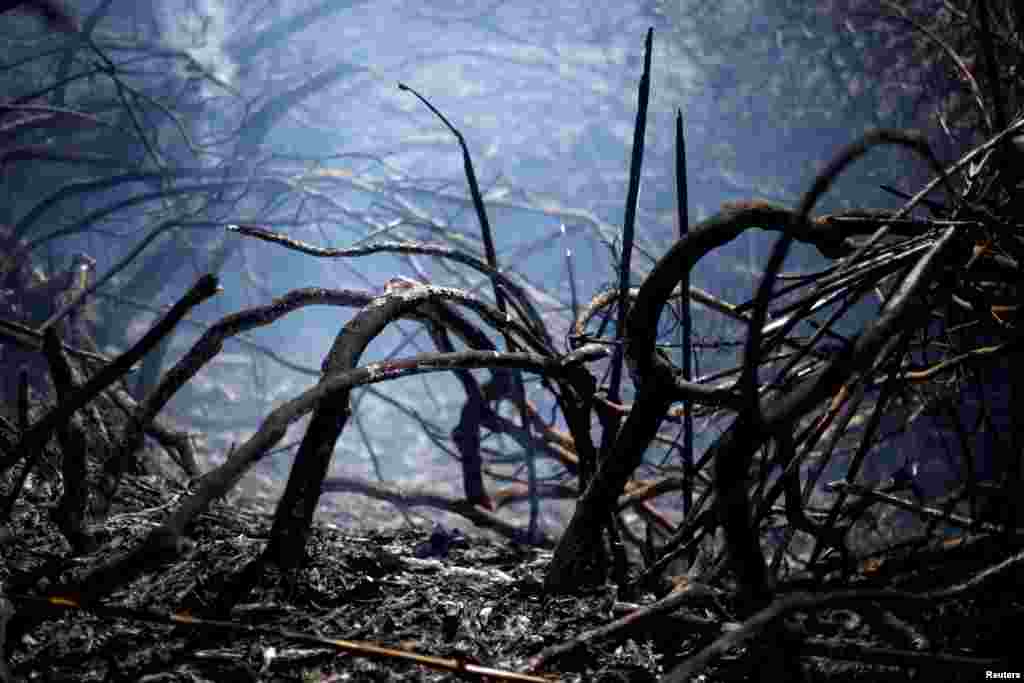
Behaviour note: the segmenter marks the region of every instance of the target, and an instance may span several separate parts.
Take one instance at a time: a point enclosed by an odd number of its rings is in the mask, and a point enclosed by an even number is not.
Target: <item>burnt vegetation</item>
[[[0,680],[336,680],[447,680],[454,675],[489,680],[828,680],[979,679],[987,671],[1015,671],[1009,639],[1024,622],[1018,585],[1024,556],[1024,437],[1021,328],[1024,12],[1012,1],[774,3],[774,25],[736,24],[707,2],[681,17],[670,3],[656,4],[634,77],[639,80],[622,225],[613,228],[590,212],[481,182],[469,139],[444,112],[443,95],[397,86],[460,152],[466,185],[459,191],[394,169],[383,156],[283,153],[269,139],[315,95],[337,86],[353,99],[369,90],[371,65],[345,61],[309,69],[291,39],[341,11],[340,2],[307,3],[290,13],[270,2],[218,49],[245,74],[169,38],[156,5],[101,1],[80,17],[51,2],[0,3],[0,30],[11,39],[0,60]],[[777,182],[794,202],[745,194],[752,186],[728,174],[735,199],[701,220],[690,220],[687,160],[686,111],[677,111],[671,152],[674,233],[655,253],[640,224],[652,214],[639,201],[650,112],[670,106],[650,94],[660,30],[718,85],[722,110],[753,131],[771,116],[779,146],[872,112],[826,162]],[[535,284],[501,253],[496,208],[582,224],[612,257],[602,291],[577,291],[576,261],[565,251],[564,283]],[[459,474],[457,490],[393,483],[360,415],[367,396],[396,406]],[[253,259],[272,250],[316,261],[392,257],[395,270],[357,290],[301,284],[274,294]],[[215,432],[219,413],[241,409],[228,352],[257,378],[283,366],[311,382],[282,397],[247,397],[260,414],[217,451],[171,405],[176,396]],[[349,309],[319,367],[309,367],[250,337],[313,305]],[[693,284],[697,269],[754,229],[774,236],[752,290],[738,295],[724,274],[718,292]],[[415,375],[454,376],[461,391],[454,427],[386,390]],[[293,454],[285,485],[260,507],[240,490],[280,451]],[[355,430],[377,478],[331,472],[340,443]],[[233,267],[256,300],[198,323],[195,314],[223,295]],[[361,528],[343,531],[314,518],[328,497],[367,515]],[[444,511],[474,525],[472,534],[416,523],[417,508]],[[387,520],[354,501],[381,500],[409,523],[404,529],[371,530]],[[266,62],[287,64],[296,77],[242,89]],[[873,195],[843,190],[842,179],[872,159]],[[358,226],[340,247],[324,246],[324,224]],[[197,11],[188,27],[200,48],[216,17]],[[426,207],[454,207],[470,216],[465,231]],[[723,164],[744,151],[727,140],[712,145]],[[787,270],[799,248],[818,265]]]

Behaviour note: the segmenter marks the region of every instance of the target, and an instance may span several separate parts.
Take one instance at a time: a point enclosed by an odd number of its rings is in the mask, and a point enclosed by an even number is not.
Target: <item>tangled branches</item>
[[[173,395],[222,349],[224,340],[312,303],[331,303],[360,309],[337,333],[316,385],[274,409],[251,437],[203,476],[144,544],[82,580],[75,590],[83,604],[100,598],[133,574],[179,552],[188,523],[282,440],[288,427],[311,414],[265,552],[220,597],[216,610],[226,610],[243,598],[267,563],[290,569],[302,563],[312,520],[322,492],[364,493],[405,506],[423,503],[447,509],[522,542],[553,543],[537,526],[539,498],[577,496],[576,510],[547,570],[546,588],[557,593],[614,579],[625,592],[640,593],[665,578],[670,562],[683,561],[690,579],[715,588],[701,595],[730,599],[730,608],[747,622],[740,635],[723,637],[672,678],[680,678],[794,611],[885,600],[915,604],[967,594],[1020,562],[1019,553],[953,591],[840,593],[823,600],[794,591],[872,579],[878,566],[901,552],[895,537],[908,535],[921,546],[947,543],[943,525],[1020,541],[1021,434],[988,455],[976,447],[958,417],[952,429],[959,442],[958,484],[937,503],[918,477],[918,463],[908,461],[885,483],[870,480],[894,434],[930,412],[948,410],[978,382],[978,369],[1014,361],[1020,352],[1019,307],[1023,245],[1012,144],[1024,126],[1001,107],[984,119],[991,135],[945,168],[920,136],[900,131],[876,130],[847,148],[819,175],[795,210],[763,201],[732,203],[679,238],[636,288],[628,285],[651,63],[651,37],[648,33],[617,285],[576,311],[567,349],[556,350],[556,337],[528,287],[500,267],[470,155],[460,132],[421,96],[459,141],[487,260],[453,247],[408,240],[371,243],[345,249],[322,249],[254,224],[230,226],[229,231],[322,258],[356,258],[378,253],[423,255],[476,270],[492,284],[494,306],[467,289],[392,278],[382,293],[296,289],[267,305],[223,317],[139,401],[107,471],[111,488],[140,446],[144,429]],[[349,401],[353,389],[415,374],[454,372],[466,393],[458,425],[451,433],[463,474],[464,500],[408,495],[385,486],[327,476],[335,446],[354,413]],[[866,210],[811,216],[817,201],[858,157],[884,145],[909,148],[935,176],[898,211]],[[688,284],[694,265],[753,228],[780,232],[755,295],[737,304]],[[741,330],[734,340],[702,342],[720,348],[743,344],[742,363],[695,377],[686,368],[695,344],[685,341],[679,357],[660,325],[675,298],[718,312]],[[22,483],[53,431],[139,357],[140,351],[122,357],[4,449],[27,455]],[[427,328],[437,351],[359,364],[369,344],[399,320],[411,320]],[[528,475],[504,490],[486,490],[500,474],[486,465],[483,432],[511,436]],[[657,467],[653,481],[640,478],[655,445],[677,449],[671,430],[683,417],[682,465]],[[828,266],[808,275],[781,272],[793,241],[813,246]],[[520,374],[533,373],[560,413],[564,428],[528,400]],[[909,530],[877,524],[880,508],[899,507],[924,521]],[[532,504],[526,532],[497,514],[505,503],[524,500]],[[560,467],[558,483],[540,483],[535,464],[546,457]],[[59,195],[29,212],[15,231],[20,236]],[[278,109],[268,108],[250,139],[263,138]],[[180,187],[181,192],[231,189],[235,181]],[[619,397],[623,366],[630,372],[632,399]],[[682,511],[658,498],[681,489],[685,505]],[[643,556],[644,567],[630,569],[629,544]],[[1017,400],[1024,395],[1019,379],[1003,375]],[[706,436],[699,458],[693,458],[695,428]],[[518,421],[501,414],[503,400],[515,405]],[[206,277],[199,299],[213,294],[216,281]],[[971,79],[979,108],[986,107],[977,79]],[[9,510],[20,495],[19,481],[3,507]],[[66,111],[34,112],[58,122]],[[909,488],[921,501],[892,495]],[[469,371],[488,369],[488,383]],[[106,181],[152,179],[135,174]],[[872,524],[883,542],[866,538]],[[821,485],[829,471],[840,481]]]

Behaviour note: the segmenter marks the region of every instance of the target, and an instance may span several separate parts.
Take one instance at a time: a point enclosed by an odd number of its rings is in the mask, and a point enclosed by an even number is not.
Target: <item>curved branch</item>
[[[539,335],[549,349],[553,348],[542,319],[534,307],[527,292],[509,277],[469,254],[448,246],[415,241],[383,242],[342,249],[322,248],[255,225],[228,225],[228,230],[285,246],[301,253],[324,258],[346,258],[381,253],[421,254],[450,259],[468,266],[497,281],[503,290],[509,293],[518,313],[530,326],[533,332]]]

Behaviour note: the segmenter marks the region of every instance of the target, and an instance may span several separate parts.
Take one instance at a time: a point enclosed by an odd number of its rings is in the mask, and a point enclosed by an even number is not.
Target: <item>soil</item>
[[[354,533],[319,523],[308,544],[309,564],[291,576],[269,571],[253,591],[225,617],[239,629],[141,621],[166,619],[176,612],[203,619],[222,588],[262,551],[270,532],[270,516],[220,502],[198,517],[185,552],[158,573],[148,574],[110,594],[101,604],[118,610],[55,609],[40,602],[18,600],[17,595],[47,593],[141,541],[185,491],[176,484],[155,476],[128,476],[123,483],[111,515],[97,535],[102,549],[88,557],[70,557],[67,545],[38,502],[49,493],[34,486],[19,505],[7,532],[0,561],[0,578],[18,610],[48,610],[49,619],[26,634],[9,654],[11,670],[17,679],[55,681],[429,681],[482,679],[387,655],[362,656],[325,642],[296,642],[295,636],[340,638],[502,671],[523,672],[529,657],[579,631],[606,623],[617,608],[612,587],[569,598],[546,597],[542,590],[543,573],[551,552],[446,529]],[[662,623],[617,643],[595,643],[559,660],[554,680],[655,680],[660,650],[677,639]]]
[[[319,522],[310,537],[307,566],[289,575],[270,570],[229,614],[216,614],[216,598],[265,547],[272,518],[236,503],[217,502],[187,530],[188,541],[177,558],[117,589],[88,610],[56,606],[40,600],[139,543],[188,492],[177,483],[155,475],[131,475],[122,482],[110,516],[96,533],[100,548],[92,555],[75,557],[47,514],[54,488],[39,477],[30,483],[0,541],[0,582],[19,614],[30,614],[42,622],[8,645],[8,660],[15,681],[392,681],[396,682],[472,680],[653,681],[731,628],[728,601],[695,602],[602,637],[599,630],[656,600],[652,593],[623,601],[611,585],[573,596],[545,595],[542,582],[550,551],[445,528],[355,532]],[[978,596],[919,611],[915,623],[933,653],[991,658],[1005,656],[1008,636],[1024,625],[1018,587],[1011,576]],[[931,680],[977,680],[984,674],[955,667],[900,668],[880,656],[874,663],[860,661],[805,658],[805,680],[903,681],[914,672]],[[829,610],[801,626],[820,648],[852,638],[883,653],[892,639],[849,611]],[[950,580],[909,556],[872,569],[882,584],[917,590]],[[706,680],[760,680],[756,650],[725,658]],[[985,565],[1003,550],[988,541],[961,555],[973,565]],[[541,670],[527,674],[533,656],[575,639],[578,646],[546,659]],[[941,564],[961,577],[975,567],[956,566],[949,555]]]

